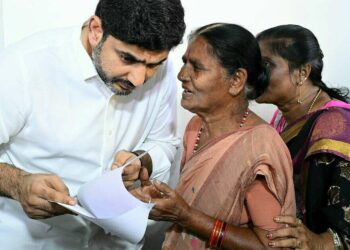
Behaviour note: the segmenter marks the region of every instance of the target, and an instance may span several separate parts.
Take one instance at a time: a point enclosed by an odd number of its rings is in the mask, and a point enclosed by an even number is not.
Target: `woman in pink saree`
[[[263,92],[267,84],[267,76],[262,64],[258,43],[250,32],[238,25],[221,23],[216,23],[199,28],[190,35],[188,47],[183,57],[183,66],[177,77],[182,83],[183,92],[181,106],[195,114],[187,126],[184,137],[184,148],[179,182],[175,190],[162,183],[156,181],[152,183],[159,193],[158,197],[153,195],[152,200],[155,204],[150,214],[150,219],[170,221],[174,223],[166,233],[163,249],[205,249],[212,248],[235,249],[263,249],[267,247],[267,232],[278,227],[272,219],[279,214],[295,215],[295,210],[291,159],[287,148],[275,130],[248,108],[249,102]]]
[[[338,250],[350,248],[350,128],[350,119],[349,90],[345,89],[328,87],[322,79],[323,59],[323,54],[317,39],[311,31],[298,25],[289,25],[277,26],[264,31],[257,36],[263,58],[270,71],[270,84],[263,94],[258,97],[257,102],[272,103],[279,107],[270,123],[278,130],[290,151],[293,162],[293,173],[296,198],[297,212],[296,217],[286,216],[277,217],[279,222],[289,226],[269,233],[270,245],[274,247],[288,247],[298,249],[334,249]]]

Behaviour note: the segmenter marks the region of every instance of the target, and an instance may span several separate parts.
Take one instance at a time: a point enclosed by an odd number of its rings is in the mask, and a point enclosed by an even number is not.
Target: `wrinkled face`
[[[265,41],[260,41],[259,44],[263,60],[267,65],[270,71],[270,77],[269,84],[267,88],[263,94],[255,100],[259,103],[271,103],[277,105],[283,105],[289,103],[295,102],[297,93],[297,89],[296,85],[297,81],[297,75],[296,71],[290,72],[288,62],[280,56],[273,54],[269,47],[269,43]]]
[[[203,37],[198,37],[191,41],[190,41],[186,52],[183,56],[183,65],[178,75],[178,79],[182,82],[183,93],[182,94],[181,105],[186,109],[194,113],[210,113],[219,112],[220,108],[227,106],[227,103],[230,102],[232,97],[229,93],[229,77],[226,71],[219,62],[215,56],[208,51],[210,46]]]
[[[96,69],[100,77],[105,83],[111,91],[117,95],[127,95],[131,93],[134,88],[143,84],[156,73],[160,66],[167,58],[169,51],[156,52],[146,50],[135,45],[125,43],[109,35],[105,41],[101,40],[92,51],[92,59]]]

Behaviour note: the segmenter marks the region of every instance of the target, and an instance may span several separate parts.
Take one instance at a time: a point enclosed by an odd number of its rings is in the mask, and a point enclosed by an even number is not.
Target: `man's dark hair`
[[[101,20],[105,38],[110,35],[126,43],[133,44],[148,50],[157,51],[169,50],[178,45],[181,41],[185,30],[184,15],[184,10],[181,4],[180,0],[100,0],[97,6],[95,13]]]

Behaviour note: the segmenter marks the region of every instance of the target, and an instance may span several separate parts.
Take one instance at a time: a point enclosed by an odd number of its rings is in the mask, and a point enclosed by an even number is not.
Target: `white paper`
[[[138,243],[143,237],[147,226],[148,216],[150,211],[154,205],[153,203],[146,203],[142,202],[129,193],[124,186],[121,175],[124,168],[117,168],[104,174],[92,181],[83,185],[79,190],[77,197],[80,205],[72,206],[60,203],[59,204],[93,222],[101,227],[107,232],[127,240],[133,243]]]

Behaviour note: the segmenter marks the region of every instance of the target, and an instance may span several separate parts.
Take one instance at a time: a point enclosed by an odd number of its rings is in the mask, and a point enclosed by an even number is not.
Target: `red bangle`
[[[218,242],[217,246],[218,246],[220,249],[224,241],[226,235],[227,227],[228,229],[228,224],[224,223],[222,227],[222,228]]]
[[[209,241],[208,243],[209,247],[214,248],[212,247],[217,247],[218,243],[218,241],[220,237],[224,222],[218,219],[216,219],[214,225],[213,229],[210,235]]]
[[[214,238],[215,237],[215,233],[217,225],[219,222],[219,220],[215,220],[213,229],[212,230],[209,238],[209,242],[208,243],[209,247],[212,247]]]

